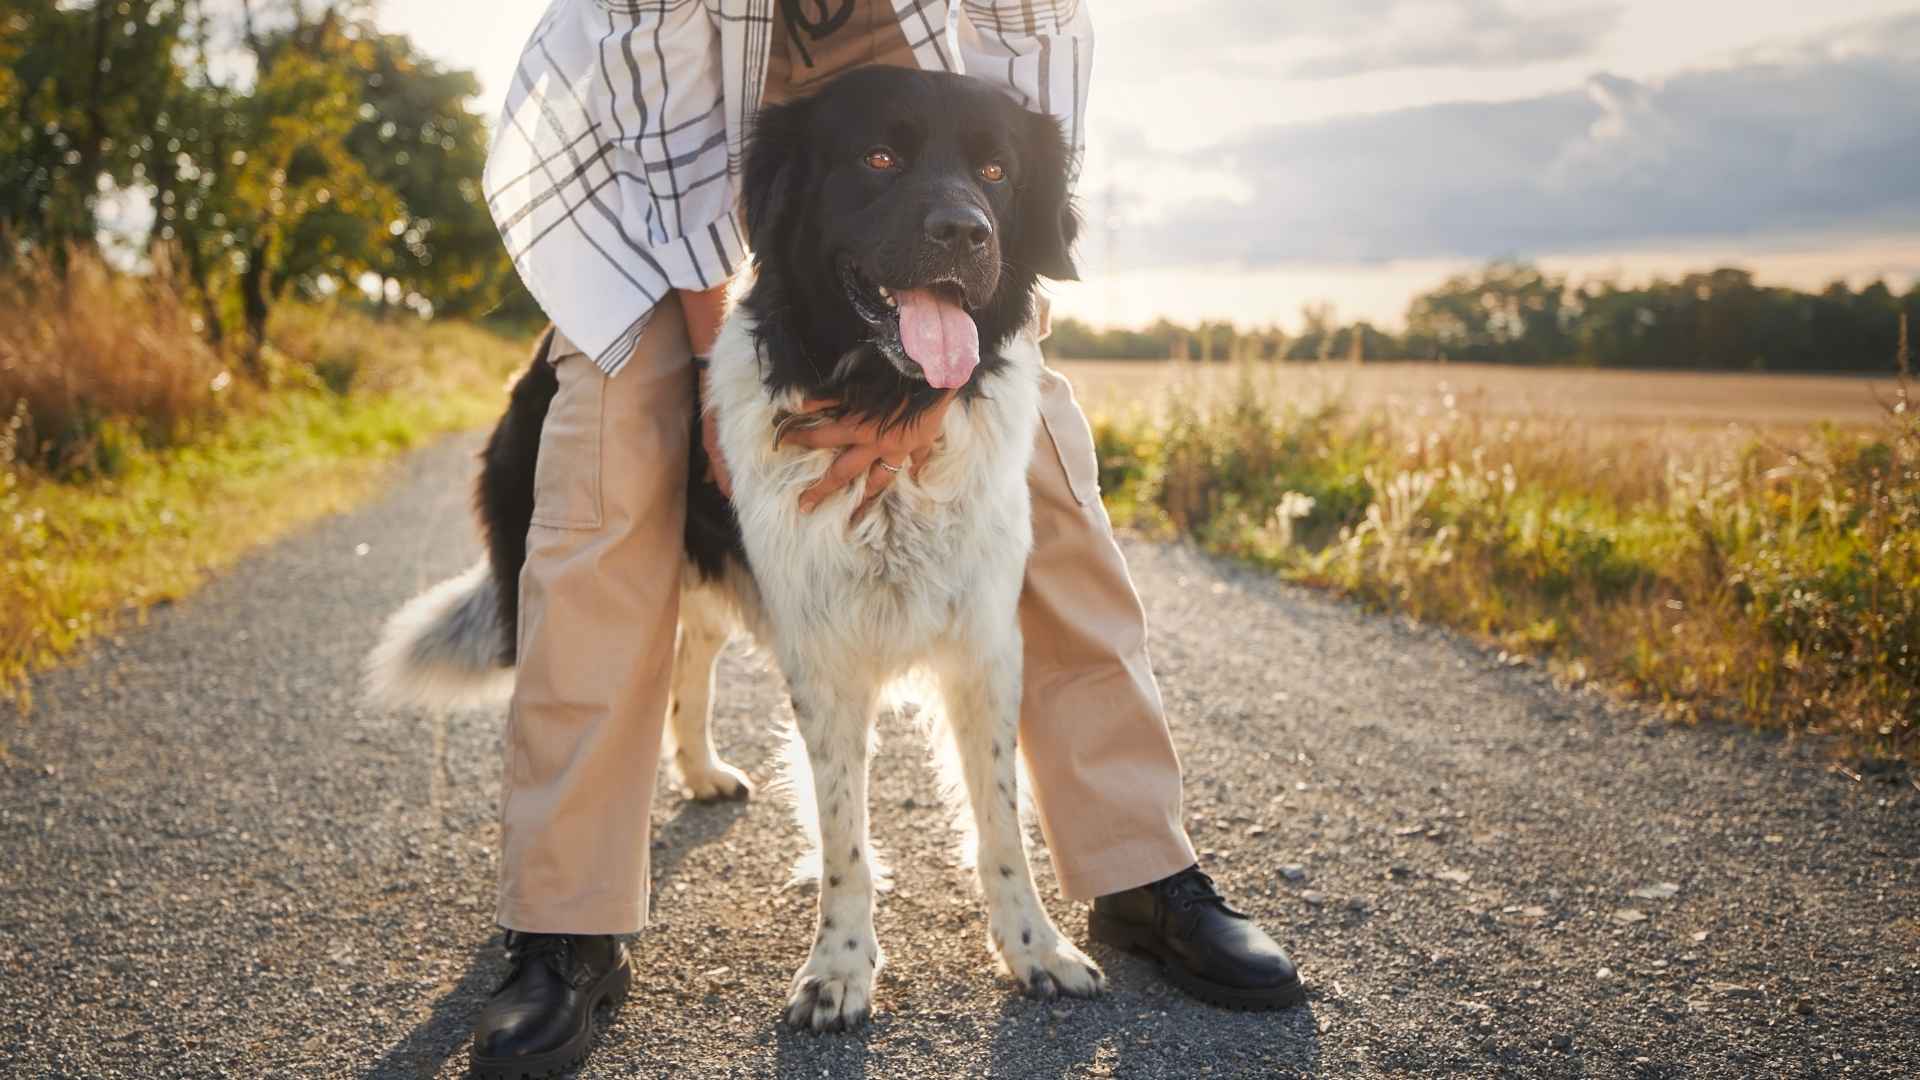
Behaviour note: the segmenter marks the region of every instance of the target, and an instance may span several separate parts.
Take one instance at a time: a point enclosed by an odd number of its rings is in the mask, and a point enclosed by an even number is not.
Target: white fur
[[[793,864],[787,886],[814,885],[820,880],[823,860],[818,806],[806,742],[796,726],[781,724],[772,733],[779,743],[775,778],[768,791],[786,803],[803,838],[803,845]],[[878,842],[870,840],[871,851],[867,853],[876,892],[889,892],[893,886],[892,871]],[[876,728],[870,736],[870,753],[878,751],[878,733]]]
[[[487,562],[483,561],[411,599],[390,617],[366,663],[365,686],[369,696],[388,705],[422,707],[461,707],[499,703],[510,694],[513,682],[511,669],[499,666],[500,637],[498,603]]]
[[[691,798],[701,801],[745,798],[752,786],[743,772],[719,759],[710,740],[710,720],[717,659],[740,621],[740,614],[727,600],[736,591],[751,590],[751,581],[736,582],[734,589],[703,586],[698,571],[689,562],[682,571],[682,595],[664,747],[682,786]]]

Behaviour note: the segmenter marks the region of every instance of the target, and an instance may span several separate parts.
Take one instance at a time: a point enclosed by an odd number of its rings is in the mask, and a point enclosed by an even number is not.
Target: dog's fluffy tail
[[[512,689],[512,669],[498,586],[485,560],[462,574],[437,585],[411,600],[390,617],[367,663],[366,688],[371,700],[394,706],[454,707],[486,704],[500,700]]]

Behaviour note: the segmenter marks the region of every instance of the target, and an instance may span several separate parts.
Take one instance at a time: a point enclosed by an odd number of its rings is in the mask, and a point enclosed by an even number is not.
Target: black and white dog
[[[735,626],[744,624],[776,658],[787,680],[817,803],[822,878],[817,937],[790,990],[790,1023],[837,1030],[865,1019],[882,954],[873,932],[873,851],[867,827],[869,731],[885,687],[911,672],[929,676],[940,692],[978,836],[977,864],[988,910],[991,950],[1029,993],[1094,995],[1105,983],[1101,971],[1055,929],[1034,892],[1018,817],[1015,758],[1023,652],[1016,608],[1032,536],[1026,473],[1038,430],[1039,352],[1006,347],[1030,320],[1039,277],[1072,278],[1068,151],[1057,124],[962,76],[872,67],[842,77],[812,98],[766,109],[757,120],[742,181],[755,261],[713,352],[710,383],[721,448],[733,478],[731,505],[707,479],[705,453],[694,437],[671,737],[676,768],[696,798],[745,794],[745,778],[714,756],[707,729],[713,662]],[[556,385],[549,366],[537,360],[522,378],[485,452],[478,503],[489,544],[489,564],[420,596],[394,617],[372,662],[372,686],[390,700],[447,700],[513,664],[516,589],[530,517],[539,430]],[[797,496],[826,471],[833,453],[780,445],[804,398],[837,400],[836,414],[899,422],[924,412],[949,388],[960,393],[918,475],[904,471],[857,521],[863,481],[804,515]]]

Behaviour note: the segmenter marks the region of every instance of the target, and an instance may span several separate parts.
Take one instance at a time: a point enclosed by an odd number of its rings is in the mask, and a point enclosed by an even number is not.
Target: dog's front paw
[[[996,934],[994,943],[1001,962],[1030,996],[1050,998],[1057,996],[1094,997],[1106,988],[1106,979],[1100,968],[1075,946],[1060,936],[1050,924],[1037,927],[1022,927],[1012,935]]]
[[[715,758],[701,767],[681,767],[681,781],[690,799],[701,802],[746,800],[751,795],[752,785],[744,772]]]
[[[864,1024],[870,1015],[872,989],[877,960],[869,960],[870,953],[857,948],[846,951],[845,957],[818,954],[797,973],[788,1003],[787,1020],[790,1026],[819,1032],[853,1030]]]

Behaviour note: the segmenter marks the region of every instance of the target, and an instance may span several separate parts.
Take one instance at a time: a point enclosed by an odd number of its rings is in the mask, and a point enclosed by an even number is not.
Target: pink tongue
[[[920,365],[931,386],[942,389],[956,388],[964,385],[979,362],[980,356],[977,326],[959,305],[948,300],[932,289],[912,289],[893,292],[898,307],[901,341],[908,355]]]

